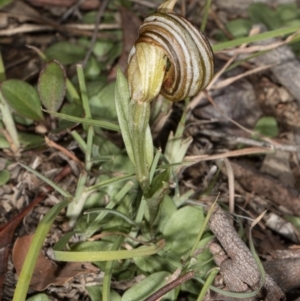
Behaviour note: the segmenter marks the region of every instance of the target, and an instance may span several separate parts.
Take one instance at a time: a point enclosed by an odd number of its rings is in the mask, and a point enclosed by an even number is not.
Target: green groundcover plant
[[[176,0],[164,1],[155,13],[147,17],[140,29],[138,38],[129,56],[127,77],[118,69],[116,82],[107,84],[100,70],[120,55],[120,46],[108,41],[97,40],[87,66],[77,65],[77,78],[68,79],[64,66],[83,59],[88,45],[88,40],[81,39],[76,50],[66,42],[60,42],[52,46],[44,53],[35,49],[45,63],[36,87],[20,80],[6,79],[2,59],[0,65],[0,102],[1,120],[0,147],[7,150],[17,158],[22,158],[23,151],[29,148],[37,148],[44,144],[44,138],[40,135],[17,131],[17,123],[26,126],[37,124],[47,127],[46,116],[50,114],[59,118],[58,127],[52,132],[57,133],[69,131],[83,153],[85,160],[84,168],[78,179],[74,196],[35,170],[22,164],[24,168],[36,175],[61,195],[61,201],[50,209],[38,226],[19,277],[13,300],[18,301],[25,300],[39,251],[57,216],[64,208],[73,231],[64,235],[53,247],[53,261],[91,261],[105,273],[102,285],[86,287],[92,300],[141,301],[151,297],[153,293],[176,279],[185,279],[175,284],[166,292],[162,300],[176,300],[180,292],[189,292],[189,300],[202,300],[218,271],[206,246],[214,238],[206,226],[211,212],[205,213],[202,206],[188,204],[189,197],[193,194],[192,190],[180,195],[178,185],[178,174],[182,166],[187,165],[184,159],[192,138],[182,138],[188,111],[183,113],[176,132],[170,134],[164,152],[154,147],[149,123],[151,102],[160,94],[164,96],[165,102],[189,99],[205,88],[213,77],[213,51],[229,48],[259,40],[294,33],[298,28],[298,24],[281,28],[277,27],[268,32],[248,37],[242,37],[216,44],[211,47],[204,35],[183,18],[174,14],[173,10]],[[144,279],[121,294],[111,288],[111,279],[121,280],[130,279],[138,275],[143,275]],[[125,151],[105,138],[105,131],[120,131],[125,145]],[[99,241],[87,240],[100,230],[109,234]],[[8,183],[10,176],[7,169],[0,172],[0,183]],[[201,30],[204,31],[211,0],[207,1]],[[50,300],[45,293],[35,295],[26,300]],[[70,243],[73,233],[80,234],[81,242]],[[260,122],[257,127],[264,135],[265,122]],[[106,63],[98,64],[97,57],[106,57]],[[254,294],[239,294],[234,297],[244,298]],[[109,196],[109,203],[104,202],[104,196]],[[166,42],[171,39],[175,42],[171,45]],[[161,106],[155,108],[154,112],[161,110]],[[82,131],[78,128],[77,124],[82,124]],[[92,177],[96,184],[90,185]]]

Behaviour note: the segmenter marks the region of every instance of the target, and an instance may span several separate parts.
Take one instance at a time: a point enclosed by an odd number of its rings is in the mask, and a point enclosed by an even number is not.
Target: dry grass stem
[[[47,137],[45,137],[45,141],[48,146],[51,147],[52,147],[60,151],[72,160],[78,164],[81,169],[84,169],[84,163],[79,160],[74,154],[60,145],[51,140]]]
[[[191,164],[187,164],[190,166],[199,162],[204,161],[214,160],[227,158],[232,157],[236,157],[248,155],[259,154],[264,154],[273,152],[273,150],[269,148],[258,147],[255,147],[251,148],[247,148],[239,150],[229,151],[225,153],[212,155],[204,155],[190,156],[186,156],[184,159],[185,162],[191,162]]]

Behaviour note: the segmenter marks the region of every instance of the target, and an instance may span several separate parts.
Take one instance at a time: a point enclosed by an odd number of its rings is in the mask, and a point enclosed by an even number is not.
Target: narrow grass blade
[[[128,180],[134,177],[135,176],[134,174],[130,174],[130,175],[121,176],[119,177],[115,177],[111,179],[104,181],[101,182],[89,187],[85,189],[85,192],[89,192],[94,191],[98,189],[120,181]]]
[[[204,14],[202,20],[201,28],[201,32],[204,32],[205,30],[208,17],[211,4],[211,0],[207,0],[205,5]]]
[[[42,110],[54,116],[71,121],[78,123],[81,123],[87,125],[98,127],[109,130],[118,131],[120,130],[119,126],[110,122],[98,120],[89,119],[85,118],[77,117],[60,113],[55,112],[46,110]]]
[[[84,170],[80,175],[77,185],[75,196],[72,201],[68,206],[66,216],[69,217],[70,221],[70,225],[72,225],[73,226],[81,213],[83,207],[86,200],[89,195],[89,193],[84,193],[85,185],[87,181],[87,174]]]
[[[108,251],[86,252],[81,252],[59,251],[54,251],[54,260],[72,262],[80,262],[84,261],[93,262],[99,261],[118,260],[147,256],[152,255],[158,253],[162,249],[164,245],[164,241],[162,240],[156,243],[157,244],[130,250]]]
[[[133,186],[133,182],[127,182],[119,192],[115,195],[111,201],[107,204],[106,209],[112,209],[125,197],[128,192],[132,187]],[[89,237],[93,235],[99,228],[99,224],[102,220],[107,214],[107,212],[101,212],[95,219],[85,232],[86,237]]]
[[[214,210],[217,199],[215,201],[210,208],[202,225],[201,226],[200,230],[193,246],[189,254],[189,257],[192,257],[195,252],[196,249],[198,244],[201,239],[204,232],[208,224],[210,218]]]
[[[92,165],[92,160],[91,162],[92,156],[93,141],[94,137],[94,128],[91,126],[89,126],[87,130],[87,143],[85,155],[85,167],[88,173],[91,169]]]
[[[220,270],[215,268],[215,269],[212,270],[206,280],[197,299],[197,301],[202,301],[204,298],[207,292],[210,287],[210,286],[214,280],[216,275],[217,275],[219,271]]]
[[[85,211],[84,214],[94,213],[105,212],[119,217],[126,221],[129,224],[137,227],[137,224],[131,219],[126,215],[119,211],[106,208],[101,208],[99,209],[93,209]]]
[[[284,35],[293,33],[300,29],[298,25],[294,25],[294,26],[287,27],[274,30],[255,35],[247,37],[240,38],[233,40],[216,44],[212,46],[213,51],[215,52],[226,49],[234,47],[239,46],[245,43],[250,43],[259,41]]]
[[[56,191],[60,193],[60,194],[66,198],[72,198],[72,196],[70,193],[63,189],[55,183],[41,174],[37,171],[28,166],[25,165],[21,163],[19,163],[21,166],[27,170],[35,175],[49,185]]]
[[[71,81],[67,78],[66,83],[66,87],[68,95],[71,99],[71,100],[80,105],[82,105],[82,104],[79,94],[78,95],[77,91]]]
[[[111,283],[112,271],[114,263],[114,261],[107,261],[106,265],[105,266],[103,282],[102,299],[104,301],[111,301],[110,291],[111,289]],[[112,250],[115,250],[119,248],[124,239],[123,237],[118,237],[114,242],[112,248]]]
[[[81,149],[85,154],[86,151],[86,147],[87,147],[86,143],[83,139],[79,134],[77,131],[73,130],[71,133],[71,134],[73,138],[78,144]]]
[[[31,279],[40,250],[49,231],[53,222],[62,209],[66,207],[69,203],[69,201],[65,200],[51,208],[39,224],[37,228],[31,244],[25,259],[18,281],[14,295],[13,301],[25,301],[27,293]]]
[[[82,102],[83,107],[85,112],[85,116],[88,120],[89,119],[91,118],[91,114],[90,107],[88,99],[86,86],[84,77],[83,68],[81,64],[79,64],[75,67],[77,67],[77,73],[80,89],[81,96]]]

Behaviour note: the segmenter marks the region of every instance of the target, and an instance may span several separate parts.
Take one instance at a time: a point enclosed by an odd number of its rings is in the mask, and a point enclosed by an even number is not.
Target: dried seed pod
[[[134,47],[129,56],[129,67],[136,53],[136,48],[142,43],[156,46],[163,49],[168,58],[168,66],[163,78],[161,87],[159,93],[163,95],[166,99],[173,101],[178,101],[188,97],[196,95],[199,91],[205,88],[213,77],[213,71],[214,67],[213,58],[213,54],[209,43],[203,34],[198,31],[192,24],[182,17],[170,12],[165,12],[161,11],[153,14],[147,17],[139,30],[139,36]],[[150,59],[146,64],[154,64]],[[144,68],[140,65],[139,70]]]

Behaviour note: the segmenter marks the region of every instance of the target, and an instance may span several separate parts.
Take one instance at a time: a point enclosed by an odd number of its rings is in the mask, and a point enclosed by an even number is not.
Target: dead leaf
[[[3,283],[7,269],[8,255],[9,255],[10,247],[14,234],[16,228],[23,219],[39,202],[43,200],[46,195],[47,194],[43,193],[39,196],[22,211],[9,222],[1,227],[0,230],[0,287],[1,289],[3,285]],[[2,291],[0,288],[0,300],[1,301],[2,297]]]
[[[47,188],[47,192],[42,192],[39,196],[35,198],[32,202],[10,221],[4,225],[0,226],[0,301],[2,300],[2,288],[5,276],[7,270],[7,266],[8,258],[10,247],[14,234],[16,228],[23,219],[37,204],[43,200],[52,189],[49,185]],[[59,181],[71,172],[70,167],[66,166],[62,171],[56,178],[55,181],[57,182]]]
[[[62,286],[73,278],[82,274],[91,273],[97,273],[101,270],[89,263],[76,262],[72,262],[68,263],[61,268],[54,262],[50,260],[40,251],[32,277],[30,284],[31,287],[37,291],[41,291],[45,290],[48,286],[53,285]],[[14,245],[12,257],[13,263],[15,268],[18,275],[20,275],[21,270],[27,253],[34,235],[27,235],[17,239]]]

